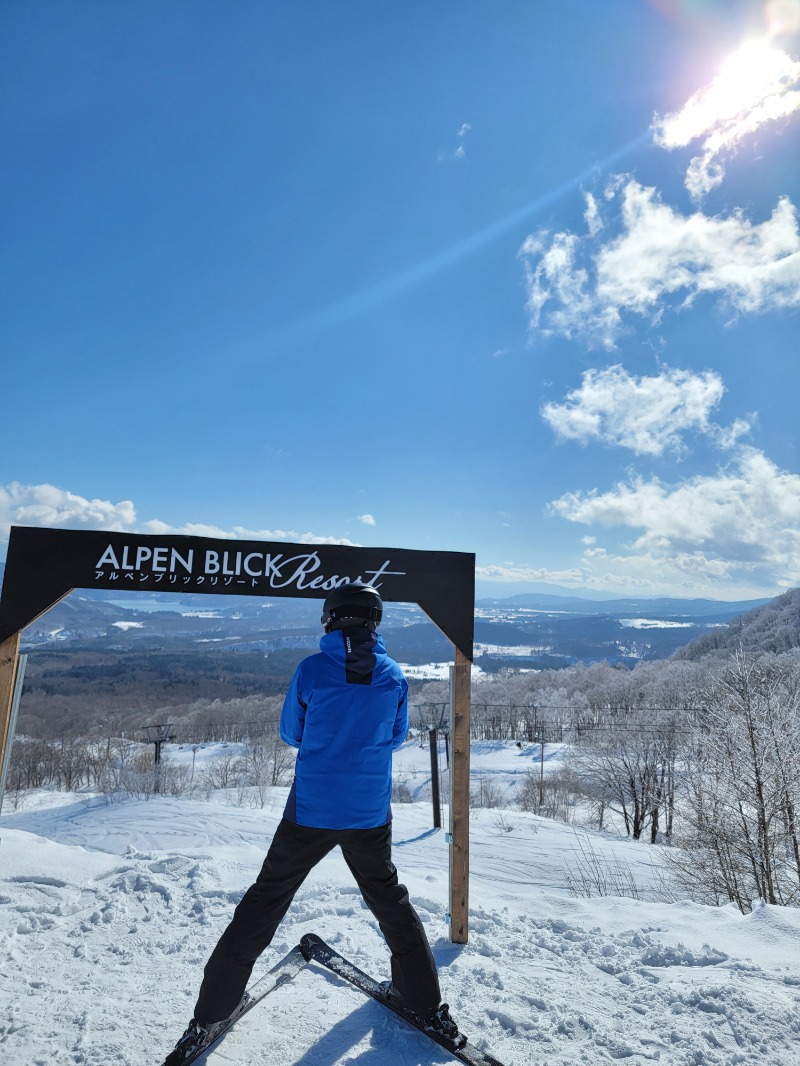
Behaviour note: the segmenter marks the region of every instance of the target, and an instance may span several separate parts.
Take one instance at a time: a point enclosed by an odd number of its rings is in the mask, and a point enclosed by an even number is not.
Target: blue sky
[[[620,593],[738,598],[771,595],[800,584],[800,462],[796,411],[800,385],[800,0],[518,0],[406,3],[241,0],[5,1],[0,8],[2,271],[3,414],[0,423],[0,554],[11,524],[159,531],[476,552],[480,578],[500,595],[547,584]]]

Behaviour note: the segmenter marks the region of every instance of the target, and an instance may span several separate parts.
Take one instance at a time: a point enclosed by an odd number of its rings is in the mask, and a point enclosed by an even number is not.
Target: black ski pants
[[[294,896],[312,868],[338,845],[366,904],[375,917],[391,951],[392,982],[412,1009],[424,1014],[438,1006],[441,996],[436,968],[425,931],[391,860],[391,824],[376,828],[335,830],[306,827],[282,818],[256,881],[246,892],[207,963],[194,1015],[204,1025],[226,1018],[240,1002],[255,962],[271,941]]]

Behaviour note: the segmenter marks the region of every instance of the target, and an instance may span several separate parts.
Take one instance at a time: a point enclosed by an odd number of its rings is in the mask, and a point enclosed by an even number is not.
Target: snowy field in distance
[[[395,860],[429,934],[452,1013],[472,1039],[509,1066],[658,1062],[664,1066],[800,1066],[800,910],[761,906],[745,917],[734,908],[659,902],[663,866],[659,849],[508,810],[479,810],[471,815],[470,939],[465,947],[448,943],[448,851],[443,832],[432,830],[430,802],[395,805]],[[108,804],[100,798],[38,793],[0,819],[0,1059],[9,1066],[158,1066],[191,1015],[202,966],[243,891],[256,874],[280,816],[287,790],[275,788],[263,810],[232,806],[221,793],[208,802],[161,797]],[[443,1051],[328,973],[310,968],[259,1006],[203,1060],[209,1066],[420,1066],[453,1061]],[[313,871],[253,976],[262,974],[306,932],[317,932],[374,976],[387,976],[389,956],[338,852]],[[642,897],[573,898],[567,882],[587,853],[630,870]],[[537,764],[532,750],[475,745],[472,771],[504,781]],[[428,751],[410,742],[397,755],[397,772],[423,777]]]

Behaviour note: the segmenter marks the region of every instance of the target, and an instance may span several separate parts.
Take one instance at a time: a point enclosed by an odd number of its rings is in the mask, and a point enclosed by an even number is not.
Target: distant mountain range
[[[489,671],[508,666],[559,667],[582,661],[606,660],[634,665],[635,661],[668,657],[681,647],[704,638],[716,647],[723,632],[737,617],[768,604],[769,600],[727,601],[670,598],[593,600],[549,593],[527,593],[509,597],[478,600],[475,613],[475,661]],[[314,647],[320,634],[320,602],[302,599],[130,593],[79,589],[31,625],[22,636],[24,649],[81,647],[113,652],[153,649],[219,651]],[[401,661],[414,665],[447,660],[453,655],[450,644],[417,606],[389,603],[382,628],[390,652]]]
[[[579,593],[573,588],[546,582],[532,582],[522,581],[502,582],[476,577],[475,587],[477,599],[506,599],[529,595],[547,595],[585,600],[613,600],[626,598],[622,595],[605,590],[582,588]]]
[[[477,601],[478,606],[525,608],[538,610],[547,609],[589,614],[654,613],[665,616],[698,617],[723,615],[733,617],[740,613],[770,602],[767,598],[738,601],[724,601],[708,599],[652,598],[636,598],[620,596],[601,599],[598,594],[588,599],[568,591],[567,594],[529,593],[500,598],[485,598]]]

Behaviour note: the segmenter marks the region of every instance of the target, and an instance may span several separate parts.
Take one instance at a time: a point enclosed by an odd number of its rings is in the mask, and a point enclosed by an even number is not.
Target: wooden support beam
[[[465,944],[468,940],[470,771],[470,715],[471,663],[461,651],[456,648],[452,690],[452,714],[451,735],[452,749],[450,771],[451,775],[450,914],[450,938],[452,942]]]
[[[0,771],[4,765],[6,754],[13,740],[10,729],[11,723],[11,715],[20,640],[20,634],[18,631],[0,644]]]

